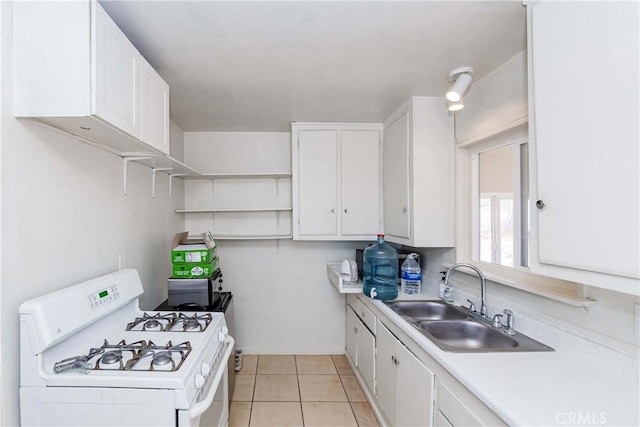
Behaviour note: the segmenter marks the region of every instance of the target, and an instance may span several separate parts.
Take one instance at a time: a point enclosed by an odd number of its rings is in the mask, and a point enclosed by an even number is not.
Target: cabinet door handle
[[[334,209],[331,209],[331,213],[335,213],[336,211],[335,207]]]
[[[406,213],[407,211],[407,209],[408,208],[404,207],[401,209],[402,213]]]
[[[536,201],[536,207],[539,209],[543,209],[546,205],[544,201],[543,200],[540,200]]]
[[[392,354],[391,359],[394,364],[395,364],[396,360],[394,356]]]
[[[357,327],[354,327],[354,329],[353,327],[354,333],[358,333],[358,331]]]
[[[361,312],[361,318],[364,318],[365,316],[365,312],[363,312],[365,311]]]
[[[349,213],[349,211],[346,207],[344,210],[345,213]]]

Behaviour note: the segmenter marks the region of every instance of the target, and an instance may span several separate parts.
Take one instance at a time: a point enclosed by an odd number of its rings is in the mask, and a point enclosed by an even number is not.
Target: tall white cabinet
[[[383,162],[384,228],[387,240],[414,247],[454,247],[454,133],[453,118],[448,115],[446,104],[443,98],[421,97],[412,97],[384,122]]]
[[[293,238],[299,240],[372,240],[380,230],[380,153],[382,137],[382,125],[375,124],[292,123],[292,130]]]
[[[634,294],[640,293],[640,177],[639,38],[640,18],[638,2],[528,2],[529,37],[529,103],[531,150],[531,271],[546,275]]]

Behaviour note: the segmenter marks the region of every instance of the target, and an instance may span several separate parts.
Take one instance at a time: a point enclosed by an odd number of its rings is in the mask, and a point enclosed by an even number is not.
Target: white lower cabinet
[[[377,383],[376,396],[380,408],[392,426],[427,426],[432,424],[432,412],[434,374],[414,355],[383,325],[379,320],[376,329],[377,334],[376,379]]]
[[[353,364],[363,387],[368,389],[367,397],[372,399],[370,403],[383,424],[395,427],[442,426],[446,427],[463,426],[505,426],[504,421],[499,417],[474,394],[455,378],[422,347],[401,329],[396,320],[391,320],[386,313],[361,294],[349,294],[347,298],[346,319],[346,352]]]
[[[346,352],[356,367],[369,390],[373,394],[375,390],[375,358],[376,346],[375,335],[368,329],[363,320],[354,312],[360,308],[357,303],[347,304],[346,315],[346,323],[347,327],[346,334]],[[351,306],[356,304],[356,307]]]
[[[493,425],[493,423],[483,422],[479,416],[474,412],[474,408],[479,407],[480,411],[485,407],[480,401],[474,398],[468,398],[464,401],[455,394],[439,379],[436,385],[436,415],[434,425],[439,426],[476,426]]]

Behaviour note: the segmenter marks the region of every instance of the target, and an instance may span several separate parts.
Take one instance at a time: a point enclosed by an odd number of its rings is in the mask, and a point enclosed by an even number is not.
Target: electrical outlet
[[[640,304],[636,304],[634,305],[635,311],[635,318],[634,316],[635,322],[635,335],[640,338]]]
[[[126,263],[126,252],[123,251],[123,252],[118,253],[118,270],[121,270],[127,268]]]

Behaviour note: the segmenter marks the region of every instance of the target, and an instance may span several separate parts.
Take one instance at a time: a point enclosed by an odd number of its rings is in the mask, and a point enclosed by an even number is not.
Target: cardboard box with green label
[[[171,255],[173,264],[208,264],[217,258],[217,246],[210,232],[202,233],[201,239],[188,239],[188,231],[177,233],[174,239]]]
[[[172,278],[188,279],[193,278],[210,278],[218,268],[218,258],[216,257],[209,263],[200,263],[178,264],[173,264]]]

